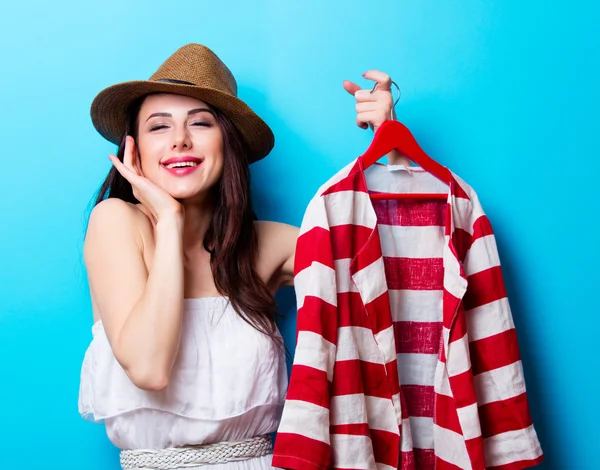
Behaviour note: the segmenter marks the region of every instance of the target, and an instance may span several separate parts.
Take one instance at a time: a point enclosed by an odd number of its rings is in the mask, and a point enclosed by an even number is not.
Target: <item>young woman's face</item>
[[[222,131],[210,109],[204,102],[190,97],[172,94],[148,95],[141,106],[138,119],[138,135],[136,143],[142,171],[144,176],[163,189],[176,199],[191,199],[203,195],[220,180],[223,170],[223,138]]]

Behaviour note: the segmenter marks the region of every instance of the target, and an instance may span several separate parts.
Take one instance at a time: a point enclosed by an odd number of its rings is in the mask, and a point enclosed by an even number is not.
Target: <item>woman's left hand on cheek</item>
[[[364,73],[362,77],[372,80],[376,82],[375,90],[366,89],[362,89],[355,83],[345,80],[343,84],[345,90],[356,98],[356,122],[359,127],[366,130],[370,125],[375,132],[384,121],[390,120],[393,104],[393,100],[391,92],[391,86],[392,82],[390,76],[383,72],[375,70],[371,70]]]

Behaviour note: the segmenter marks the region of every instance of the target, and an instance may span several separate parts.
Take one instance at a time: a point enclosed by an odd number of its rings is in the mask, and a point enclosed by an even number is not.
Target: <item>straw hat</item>
[[[126,127],[126,112],[131,103],[144,95],[157,92],[178,94],[192,97],[205,102],[219,109],[233,122],[245,140],[250,151],[249,161],[253,162],[263,158],[270,152],[274,144],[274,136],[268,125],[243,102],[237,98],[237,85],[234,77],[225,64],[208,47],[198,44],[189,44],[182,47],[169,57],[149,79],[125,82],[108,87],[99,93],[94,100],[91,107],[91,116],[93,124],[100,134],[108,140],[119,145]]]

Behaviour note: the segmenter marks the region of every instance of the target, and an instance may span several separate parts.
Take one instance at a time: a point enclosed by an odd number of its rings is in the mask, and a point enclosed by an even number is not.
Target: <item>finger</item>
[[[376,101],[376,95],[369,90],[366,89],[362,89],[357,91],[354,95],[355,98],[357,102],[369,102]]]
[[[391,79],[389,75],[383,72],[376,70],[370,70],[362,74],[364,78],[377,82],[376,87],[377,90],[387,90],[387,91],[391,90]]]
[[[366,114],[369,114],[367,113],[360,113],[362,114],[357,114],[356,119],[356,125],[362,129],[366,129],[369,127],[369,123],[365,117]]]
[[[365,109],[376,109],[389,110],[393,105],[393,101],[391,96],[389,92],[375,92],[381,94],[375,94],[373,99],[362,99],[357,100],[357,104],[365,105]]]
[[[392,97],[390,91],[382,90],[373,91],[367,90],[359,90],[354,95],[357,102],[371,102],[380,101],[385,102],[390,101],[391,103]]]
[[[359,127],[366,128],[358,123],[365,123],[374,127],[378,127],[385,121],[385,117],[380,112],[374,111],[368,111],[370,112],[365,112],[357,114],[356,120]]]
[[[392,96],[390,91],[382,90],[377,90],[372,92],[369,90],[359,90],[354,95],[358,103],[359,102],[377,102],[377,101],[386,103],[387,102],[392,103]]]
[[[349,93],[353,95],[358,91],[361,90],[360,86],[354,83],[347,80],[346,79],[343,83],[343,85],[344,89]]]
[[[130,140],[130,136],[126,136],[125,140],[125,144],[122,163],[128,168],[131,168],[133,162],[132,161],[131,147]]]
[[[134,157],[135,145],[132,137],[127,135],[125,146],[123,160],[123,164],[132,172],[136,173],[135,166]]]
[[[128,181],[133,185],[136,175],[133,171],[123,164],[116,156],[111,154],[109,158],[119,173]]]
[[[143,176],[142,168],[141,165],[141,161],[137,147],[134,142],[134,153],[133,151],[134,167],[136,171],[136,172],[139,176]]]
[[[355,107],[357,114],[366,112],[375,111],[380,108],[379,104],[376,102],[358,102]]]

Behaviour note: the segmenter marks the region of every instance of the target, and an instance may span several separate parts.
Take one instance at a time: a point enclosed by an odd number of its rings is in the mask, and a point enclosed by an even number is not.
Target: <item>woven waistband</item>
[[[179,447],[156,450],[122,450],[120,454],[121,465],[124,470],[157,469],[163,470],[182,469],[199,466],[246,460],[267,455],[272,452],[271,436],[265,435],[239,441],[223,442],[205,445]]]

